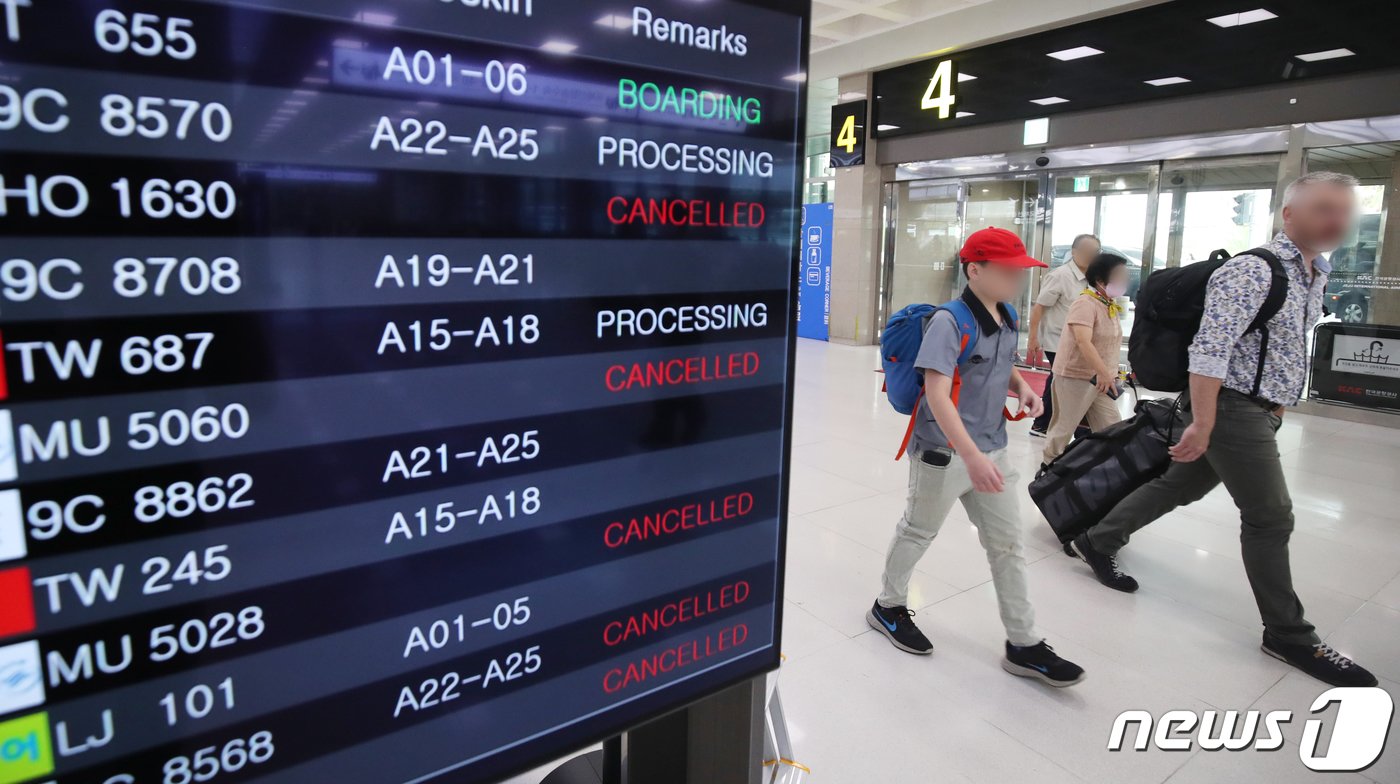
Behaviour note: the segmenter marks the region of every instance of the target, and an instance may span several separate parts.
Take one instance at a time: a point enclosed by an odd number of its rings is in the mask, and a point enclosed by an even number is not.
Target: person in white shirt
[[[1087,287],[1085,272],[1089,265],[1101,252],[1100,240],[1094,234],[1081,234],[1076,237],[1071,245],[1070,260],[1046,274],[1031,312],[1026,360],[1032,366],[1053,365],[1070,306]],[[1032,436],[1045,437],[1053,414],[1053,370],[1047,379],[1042,399],[1045,412],[1032,422]]]

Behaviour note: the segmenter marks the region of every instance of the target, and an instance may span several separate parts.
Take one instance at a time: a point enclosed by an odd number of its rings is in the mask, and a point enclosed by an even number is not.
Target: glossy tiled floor
[[[1031,586],[1042,632],[1060,653],[1086,667],[1088,679],[1073,689],[1054,690],[1004,674],[997,663],[1003,638],[984,556],[963,510],[957,507],[917,572],[911,604],[937,649],[928,659],[901,654],[865,625],[863,614],[877,592],[885,547],[903,506],[907,466],[890,460],[905,424],[878,394],[875,350],[803,341],[799,350],[784,649],[788,659],[779,679],[800,761],[813,769],[812,782],[1132,782],[1298,781],[1319,779],[1299,762],[1296,745],[1311,701],[1326,688],[1260,653],[1258,618],[1239,557],[1237,511],[1222,490],[1157,522],[1135,538],[1120,560],[1144,586],[1135,596],[1111,592],[1094,582],[1083,564],[1065,556],[1024,492],[1044,442],[1028,438],[1026,423],[1011,423],[1011,449],[1023,472],[1016,491],[1023,500]],[[1400,696],[1400,431],[1299,415],[1288,415],[1279,437],[1298,517],[1291,548],[1296,584],[1312,621],[1325,638],[1375,671],[1395,698]],[[1170,709],[1292,709],[1296,718],[1286,729],[1288,745],[1280,752],[1106,752],[1113,717],[1129,707],[1160,713]],[[1363,777],[1400,784],[1400,747],[1394,725],[1387,753]],[[1352,774],[1326,774],[1334,781],[1365,780]]]
[[[1031,588],[1042,631],[1061,654],[1085,666],[1089,678],[1073,689],[1056,690],[1007,675],[998,666],[1003,638],[985,559],[963,510],[957,508],[916,572],[911,603],[937,650],[931,658],[903,655],[865,625],[863,614],[877,592],[885,547],[903,506],[908,466],[891,460],[905,424],[878,393],[876,350],[801,340],[799,345],[784,646],[787,662],[778,677],[799,761],[812,769],[811,784],[894,784],[936,782],[1217,782],[1400,782],[1400,722],[1393,723],[1387,754],[1362,774],[1313,774],[1298,761],[1298,743],[1311,701],[1326,688],[1259,652],[1259,623],[1238,552],[1238,513],[1222,490],[1159,521],[1134,538],[1121,562],[1144,586],[1134,596],[1112,592],[1093,581],[1084,565],[1065,556],[1024,492],[1044,442],[1028,438],[1026,423],[1012,423],[1011,449],[1022,471],[1016,492],[1023,500]],[[1279,436],[1298,517],[1291,550],[1296,584],[1310,618],[1325,638],[1372,669],[1400,702],[1400,432],[1290,413]],[[1169,709],[1293,710],[1285,748],[1277,752],[1107,752],[1106,741],[1116,714],[1131,707],[1158,715]],[[511,783],[534,784],[539,772]]]

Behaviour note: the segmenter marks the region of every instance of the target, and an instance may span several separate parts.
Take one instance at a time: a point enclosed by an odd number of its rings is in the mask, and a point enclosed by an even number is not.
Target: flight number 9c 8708
[[[211,257],[173,257],[121,258],[112,264],[112,290],[123,299],[232,295],[242,288],[241,266],[236,259],[227,256]],[[78,298],[86,288],[83,265],[71,258],[51,258],[37,261],[23,258],[8,258],[0,262],[0,295],[6,302],[23,303],[39,300],[68,301]]]

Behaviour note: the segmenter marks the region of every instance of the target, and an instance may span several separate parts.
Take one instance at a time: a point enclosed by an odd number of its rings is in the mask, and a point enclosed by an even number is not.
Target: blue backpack
[[[959,369],[974,353],[980,333],[980,328],[968,304],[959,298],[936,307],[928,304],[912,304],[892,315],[882,333],[880,342],[882,366],[885,379],[883,388],[892,407],[901,414],[910,416],[909,426],[895,459],[900,459],[905,452],[915,426],[917,409],[923,397],[923,376],[914,365],[929,321],[937,311],[944,310],[952,313],[959,327],[961,348],[957,361]],[[960,373],[955,369],[951,398],[956,406],[959,398]],[[1018,314],[1010,304],[1004,303],[1011,317],[1013,328],[1019,328]],[[1009,419],[1023,418],[1024,414],[1013,415],[1008,411],[1005,416]]]

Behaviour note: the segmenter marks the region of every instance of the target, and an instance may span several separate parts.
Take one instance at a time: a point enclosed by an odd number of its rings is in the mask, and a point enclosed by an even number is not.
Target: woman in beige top
[[[1122,338],[1119,307],[1115,300],[1126,292],[1129,275],[1126,259],[1118,255],[1105,253],[1099,255],[1084,272],[1088,286],[1070,307],[1053,366],[1053,395],[1055,402],[1053,417],[1048,429],[1043,461],[1048,464],[1064,451],[1081,421],[1086,417],[1091,430],[1099,431],[1121,420],[1117,403],[1109,394],[1116,394],[1118,360]]]

